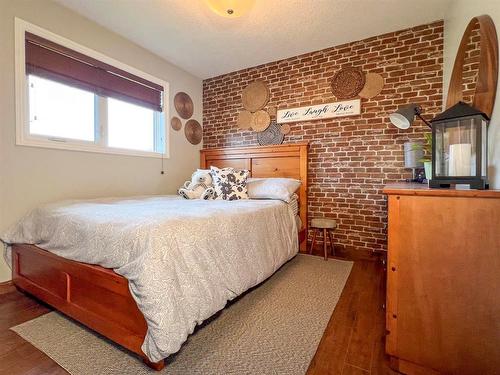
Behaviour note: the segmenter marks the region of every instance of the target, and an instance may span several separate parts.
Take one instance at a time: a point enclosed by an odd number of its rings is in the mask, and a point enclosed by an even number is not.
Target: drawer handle
[[[392,272],[393,271],[396,271],[396,267],[391,267]]]

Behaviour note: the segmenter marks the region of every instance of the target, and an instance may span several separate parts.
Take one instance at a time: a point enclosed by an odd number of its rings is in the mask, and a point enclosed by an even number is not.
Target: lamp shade
[[[415,116],[418,112],[419,105],[412,103],[401,107],[395,112],[389,115],[390,120],[397,128],[402,129],[408,129],[412,124],[414,122]]]
[[[422,157],[423,159],[423,147],[422,142],[405,142],[404,145],[404,164],[406,169],[422,168],[423,166]]]

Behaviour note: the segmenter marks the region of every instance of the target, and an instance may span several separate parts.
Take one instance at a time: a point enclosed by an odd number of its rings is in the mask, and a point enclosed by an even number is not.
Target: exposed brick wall
[[[387,116],[400,105],[414,102],[421,104],[428,119],[439,113],[442,106],[443,21],[433,23],[383,35],[231,73],[205,80],[203,86],[203,104],[204,148],[256,145],[256,133],[239,130],[236,125],[237,113],[242,110],[241,93],[246,85],[257,79],[266,81],[271,91],[269,106],[276,106],[280,109],[336,101],[330,89],[330,80],[339,68],[358,67],[365,72],[375,72],[384,75],[385,86],[381,94],[369,100],[362,100],[362,112],[360,116],[295,123],[291,125],[291,133],[285,137],[285,143],[309,140],[309,217],[329,217],[337,220],[338,227],[335,233],[336,248],[355,256],[376,250],[386,250],[386,200],[382,192],[383,186],[388,183],[401,181],[411,176],[411,172],[404,169],[403,142],[419,139],[429,129],[419,121],[406,131],[394,128]]]

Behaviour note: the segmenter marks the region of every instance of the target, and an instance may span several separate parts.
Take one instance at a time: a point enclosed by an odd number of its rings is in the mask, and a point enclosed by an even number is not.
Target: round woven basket
[[[251,112],[246,110],[244,110],[239,112],[237,121],[237,125],[239,129],[243,130],[247,130],[251,128],[252,126],[253,116]]]
[[[332,92],[338,99],[348,99],[356,97],[363,88],[365,83],[365,76],[361,70],[356,68],[351,68],[347,69],[342,69],[336,73],[331,82],[331,86]]]
[[[182,128],[182,124],[181,120],[177,117],[173,116],[171,120],[171,126],[174,130],[178,131]]]
[[[365,77],[365,84],[363,88],[359,93],[359,97],[367,99],[377,96],[382,90],[384,86],[384,78],[380,74],[376,73],[367,73]]]
[[[284,135],[285,135],[289,134],[291,130],[291,126],[288,124],[282,124],[280,128],[281,133]]]
[[[252,124],[251,126],[254,131],[261,132],[268,128],[270,124],[271,120],[269,115],[266,111],[262,110],[260,110],[252,114]]]
[[[270,94],[269,89],[266,83],[262,81],[256,81],[251,83],[243,90],[242,95],[242,101],[243,107],[247,110],[251,112],[255,112],[263,108],[267,103],[269,99]]]
[[[257,138],[259,145],[277,145],[282,143],[284,139],[284,135],[281,131],[281,127],[275,122],[277,121],[272,121],[266,130],[262,131],[257,134]]]
[[[185,125],[185,130],[184,128],[186,138],[191,144],[196,145],[200,143],[202,139],[202,135],[203,133],[202,128],[198,121],[192,119],[187,121]]]
[[[193,115],[194,109],[194,105],[192,100],[189,95],[184,92],[179,92],[175,95],[174,100],[174,106],[176,110],[180,117],[184,119],[188,119]]]

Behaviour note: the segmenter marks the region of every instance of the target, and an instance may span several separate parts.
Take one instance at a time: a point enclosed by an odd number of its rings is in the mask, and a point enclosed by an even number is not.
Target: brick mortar
[[[286,108],[331,102],[336,100],[330,90],[330,80],[339,68],[357,67],[366,72],[380,73],[385,78],[385,85],[381,94],[369,100],[362,99],[362,112],[360,116],[295,123],[291,124],[291,133],[285,137],[284,144],[309,140],[309,217],[329,217],[337,220],[338,228],[335,233],[335,246],[345,252],[367,252],[386,249],[386,225],[387,219],[386,198],[381,192],[384,185],[410,177],[411,172],[404,169],[403,142],[421,140],[428,128],[418,120],[409,130],[399,130],[390,123],[387,115],[403,104],[414,102],[421,104],[424,110],[424,116],[430,119],[442,110],[443,43],[443,21],[432,23],[382,35],[254,67],[208,79],[203,82],[203,144],[207,148],[257,145],[256,133],[238,130],[236,123],[237,115],[241,109],[241,92],[246,85],[257,79],[266,81],[271,92],[268,106]]]

